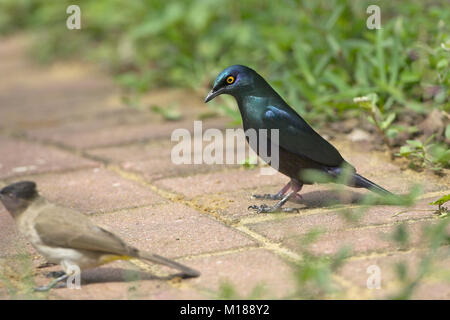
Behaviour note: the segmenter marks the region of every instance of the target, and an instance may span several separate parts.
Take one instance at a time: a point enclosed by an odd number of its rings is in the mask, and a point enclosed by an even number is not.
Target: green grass
[[[449,81],[448,68],[450,42],[450,11],[445,9],[448,1],[411,1],[405,2],[377,1],[381,8],[382,30],[369,30],[366,26],[366,8],[372,1],[289,1],[275,2],[266,0],[234,1],[199,0],[173,1],[152,0],[127,3],[118,0],[66,1],[51,2],[40,0],[1,0],[2,18],[0,22],[0,32],[4,33],[24,26],[40,35],[36,56],[45,60],[68,55],[88,56],[108,67],[122,79],[121,83],[130,89],[143,91],[159,86],[182,86],[203,90],[224,67],[238,63],[250,65],[261,73],[301,111],[309,110],[309,117],[336,119],[345,110],[355,108],[351,101],[353,97],[374,92],[380,96],[380,102],[388,109],[400,108],[422,113],[433,107],[448,108]],[[65,7],[76,2],[80,5],[82,13],[82,30],[72,31],[65,29]],[[424,89],[428,86],[442,86],[442,90],[429,99],[424,100]],[[20,20],[11,19],[20,14]]]
[[[0,288],[6,291],[7,296],[9,299],[20,300],[24,300],[45,299],[49,293],[35,292],[33,288],[37,287],[34,279],[35,275],[35,271],[32,262],[32,257],[21,248],[18,248],[18,254],[5,257],[0,260]]]

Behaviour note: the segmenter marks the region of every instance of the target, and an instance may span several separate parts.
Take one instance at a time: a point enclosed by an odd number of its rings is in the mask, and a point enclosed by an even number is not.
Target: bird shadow
[[[121,282],[127,282],[147,280],[159,280],[166,281],[178,278],[186,278],[182,273],[176,273],[165,276],[160,276],[149,273],[149,272],[134,270],[119,268],[114,268],[102,267],[93,269],[83,270],[80,275],[80,285],[84,285],[104,283]],[[55,278],[61,276],[62,271],[50,271],[52,272],[44,273],[45,277],[50,278]],[[66,288],[65,283],[61,282],[54,289]]]
[[[175,278],[182,277],[182,275],[178,273],[172,274],[165,276],[159,276],[143,271],[132,270],[119,268],[95,268],[97,269],[83,270],[80,276],[81,284],[93,284],[97,283],[120,282],[126,282],[142,280],[170,280]]]
[[[349,190],[350,191],[324,190],[314,191],[303,193],[301,194],[302,198],[301,200],[290,200],[290,202],[298,204],[303,205],[307,208],[312,208],[331,207],[339,205],[347,205],[351,204],[356,205],[360,204],[360,205],[364,204],[364,201],[367,195],[363,193],[360,193]],[[380,197],[373,205],[385,205],[389,203],[382,200],[384,199]]]

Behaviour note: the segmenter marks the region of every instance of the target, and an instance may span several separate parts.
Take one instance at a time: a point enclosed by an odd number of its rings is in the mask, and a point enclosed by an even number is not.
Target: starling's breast
[[[237,101],[241,115],[243,124],[244,130],[253,129],[257,131],[264,128],[263,119],[265,108],[269,103],[269,99],[265,97],[253,96],[247,96],[243,98],[237,98]]]

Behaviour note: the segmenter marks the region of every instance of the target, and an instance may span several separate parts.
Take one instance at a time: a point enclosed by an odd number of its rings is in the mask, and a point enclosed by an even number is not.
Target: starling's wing
[[[313,161],[319,164],[334,167],[338,167],[345,161],[336,148],[329,143],[310,127],[307,122],[300,117],[294,110],[285,111],[273,106],[268,106],[263,116],[263,121],[265,129],[279,129],[279,141],[278,145],[292,153]],[[273,140],[272,143],[277,144]]]
[[[34,220],[35,228],[39,236],[43,243],[50,246],[89,250],[115,254],[120,255],[128,255],[135,256],[137,250],[127,245],[118,237],[110,232],[99,227],[92,223],[87,216],[71,209],[58,206],[47,202],[40,212]]]

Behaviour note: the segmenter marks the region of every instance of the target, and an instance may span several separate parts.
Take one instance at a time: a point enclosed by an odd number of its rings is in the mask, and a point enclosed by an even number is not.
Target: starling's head
[[[38,194],[35,182],[29,181],[22,181],[7,186],[0,190],[0,199],[3,204],[9,212],[13,215],[24,210],[37,198]]]
[[[220,73],[216,79],[213,86],[212,90],[210,91],[205,99],[205,104],[217,96],[221,94],[228,94],[236,96],[237,94],[246,92],[254,88],[257,83],[265,80],[254,71],[254,70],[248,67],[241,65],[234,65],[227,68]]]

